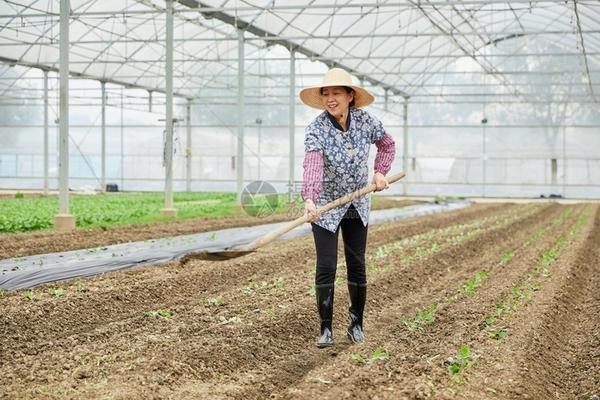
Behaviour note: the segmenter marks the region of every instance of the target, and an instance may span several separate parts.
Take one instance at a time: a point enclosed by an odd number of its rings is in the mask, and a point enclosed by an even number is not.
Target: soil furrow
[[[559,213],[558,206],[517,222],[508,231],[517,232],[512,235],[491,235],[466,249],[461,249],[451,255],[441,253],[432,257],[422,267],[427,270],[428,281],[426,285],[415,283],[403,293],[390,292],[388,287],[380,291],[381,303],[380,313],[370,314],[371,318],[376,320],[376,326],[369,326],[368,331],[376,334],[369,336],[369,344],[358,350],[367,353],[375,347],[381,346],[395,356],[386,364],[361,367],[349,357],[356,349],[351,349],[333,365],[326,365],[321,370],[313,371],[314,375],[325,374],[329,371],[340,371],[339,375],[329,379],[336,381],[331,389],[327,386],[315,384],[315,378],[311,376],[312,382],[302,382],[292,390],[302,394],[311,393],[315,395],[320,392],[323,398],[343,398],[349,396],[359,398],[371,398],[375,395],[392,398],[402,398],[410,396],[421,382],[420,376],[436,367],[429,360],[439,354],[441,344],[460,340],[462,327],[467,327],[474,316],[466,315],[466,320],[458,319],[464,315],[454,315],[452,306],[442,309],[435,323],[423,333],[407,332],[401,325],[400,319],[407,315],[414,314],[414,310],[445,297],[475,272],[485,266],[496,264],[505,248],[510,248],[526,238],[547,220],[551,219]],[[445,275],[439,265],[452,264],[446,260],[462,257],[462,265]],[[393,392],[382,391],[377,381],[387,381],[388,386],[394,388]],[[475,251],[470,257],[466,250]],[[295,397],[288,391],[285,396]],[[435,269],[441,274],[436,277]],[[394,378],[390,383],[389,375]]]
[[[37,338],[41,336],[50,341],[91,330],[109,323],[134,317],[155,307],[161,308],[177,299],[179,303],[207,297],[212,293],[219,293],[229,288],[232,282],[242,284],[251,280],[258,281],[267,279],[277,271],[291,270],[288,266],[296,261],[306,266],[312,264],[312,252],[310,248],[310,238],[304,238],[301,251],[295,251],[292,260],[288,251],[261,251],[243,258],[219,263],[203,261],[195,261],[183,267],[173,263],[158,267],[119,272],[84,281],[79,280],[69,284],[49,284],[33,290],[36,300],[28,307],[24,305],[25,301],[19,293],[11,294],[0,300],[5,311],[0,317],[0,336],[6,349],[15,349],[27,344],[34,345]],[[374,229],[381,241],[404,236],[410,236],[465,219],[474,219],[492,215],[500,209],[496,206],[473,206],[476,208],[466,213],[454,212],[447,215],[413,219],[402,225],[391,224]],[[53,298],[48,292],[51,287],[62,287],[68,293],[73,293],[82,281],[89,291],[62,299]],[[378,243],[374,233],[369,243]],[[53,325],[43,324],[44,320],[53,320]]]
[[[548,281],[532,301],[510,319],[508,339],[494,342],[477,324],[507,288],[520,280],[540,252],[577,217],[580,207],[561,224],[554,225],[505,264],[497,262],[509,250],[514,250],[567,208],[556,205],[548,207],[502,205],[481,207],[372,227],[367,254],[375,259],[378,267],[369,272],[369,303],[367,307],[367,342],[363,345],[350,345],[342,335],[346,324],[346,292],[343,284],[337,289],[334,327],[339,345],[324,351],[314,347],[318,324],[313,296],[309,294],[314,260],[312,238],[306,237],[271,246],[244,258],[223,263],[195,262],[183,269],[174,265],[112,274],[85,282],[91,291],[56,299],[45,293],[38,301],[25,302],[19,294],[11,294],[0,300],[8,312],[0,316],[0,343],[3,353],[0,359],[0,398],[50,398],[195,399],[311,398],[456,398],[501,398],[496,385],[491,378],[505,345],[527,346],[537,351],[541,342],[517,340],[531,306],[537,305],[532,314],[550,323],[561,317],[568,306],[587,311],[597,299],[596,282],[586,267],[574,267],[573,254],[578,254],[580,264],[598,263],[598,252],[581,252],[584,236],[596,232],[585,226],[575,243],[560,255],[559,261],[570,260],[568,271],[553,272]],[[399,321],[431,302],[450,297],[456,287],[485,267],[489,274],[475,296],[462,296],[437,310],[435,323],[427,326],[424,333],[408,332]],[[570,352],[558,352],[558,356],[569,361],[559,365],[594,368],[594,355],[598,355],[598,336],[585,335],[585,329],[597,328],[597,321],[586,322],[582,310],[567,320],[578,326],[559,343],[578,347]],[[442,362],[458,344],[468,342],[481,356],[481,364],[466,373],[467,385],[453,385]],[[586,395],[595,393],[595,382],[581,372],[553,388],[565,398],[572,398],[578,381],[587,388]],[[381,345],[392,354],[390,361],[361,366],[349,359],[352,353],[370,354],[371,349]],[[468,228],[475,235],[446,227],[490,217],[483,225]],[[166,307],[174,313],[169,320],[146,317],[145,311]],[[250,282],[266,281],[272,286],[241,291]],[[401,241],[413,236],[388,255],[382,245]],[[517,368],[508,376],[514,387],[522,387]],[[565,296],[578,284],[585,289],[578,297]],[[209,305],[207,299],[222,295],[224,305]],[[542,371],[545,381],[558,379],[554,372]],[[558,303],[558,311],[543,307],[544,301]],[[532,359],[521,357],[521,364],[533,366]],[[55,285],[72,291],[74,284]],[[588,241],[598,243],[597,234]]]
[[[314,318],[312,307],[311,307],[310,311],[306,317],[311,321],[304,321],[304,324],[310,326],[310,327],[311,335],[310,333],[311,338],[310,340],[312,341],[312,329],[314,325],[314,321],[311,320]],[[164,333],[162,332],[156,332],[157,335],[161,335]],[[236,339],[235,334],[233,338],[232,339],[234,343]],[[123,348],[127,347],[127,343],[125,342]],[[290,334],[294,334],[292,333],[296,330],[292,330]],[[119,351],[118,347],[115,351]],[[60,364],[56,366],[60,368]],[[309,304],[313,302],[309,301]],[[116,343],[112,343],[116,345],[118,344]],[[152,350],[150,349],[146,349],[150,351]],[[385,232],[383,233],[387,233],[389,232]]]
[[[235,364],[243,364],[245,368],[256,367],[261,368],[250,375],[254,381],[244,383],[245,391],[235,397],[254,398],[263,398],[270,392],[278,388],[284,387],[311,369],[318,361],[323,359],[322,353],[316,352],[312,345],[314,338],[314,330],[315,322],[306,323],[314,313],[312,309],[312,299],[297,301],[296,306],[306,305],[309,310],[308,314],[299,315],[298,311],[294,311],[294,314],[284,319],[285,323],[285,330],[276,332],[269,336],[273,338],[284,338],[292,336],[297,337],[300,333],[304,341],[299,343],[302,348],[311,347],[305,350],[308,354],[302,357],[304,368],[299,370],[295,367],[297,360],[293,359],[287,363],[287,357],[281,360],[286,363],[282,364],[268,354],[278,348],[284,354],[297,354],[291,342],[272,340],[268,341],[269,348],[253,347],[248,351],[243,348],[243,355],[249,352],[259,361],[253,364],[246,359],[238,360],[239,354],[234,355]],[[231,370],[231,366],[224,364],[218,364],[218,361],[202,358],[204,353],[194,354],[194,359],[201,358],[203,363],[212,362],[215,370],[223,372],[228,376],[228,383],[232,381],[239,382],[238,369]],[[342,306],[338,303],[337,325],[344,325]],[[269,360],[270,368],[265,368],[264,362],[260,362],[265,354],[268,356],[264,359]],[[226,339],[221,338],[218,348],[229,343]],[[281,371],[294,371],[295,375],[287,376]],[[335,351],[343,350],[349,344],[342,344]],[[302,323],[296,327],[293,323],[300,317]],[[261,385],[257,385],[256,375],[262,377]],[[277,380],[269,379],[267,379],[277,373]],[[288,331],[290,324],[294,327],[294,331]],[[239,343],[234,336],[231,343]],[[247,340],[252,341],[251,336]],[[388,276],[385,280],[390,281]],[[271,324],[267,323],[270,329]],[[234,392],[229,395],[234,396]]]
[[[518,313],[513,324],[518,333],[510,344],[510,357],[503,360],[506,365],[503,372],[489,381],[498,398],[523,398],[590,399],[600,394],[599,351],[600,346],[597,314],[590,314],[590,305],[598,295],[599,272],[597,268],[600,238],[600,211],[595,206],[588,223],[550,269],[550,275],[539,293],[523,311],[528,314]]]
[[[200,303],[201,307],[197,307],[198,297],[195,292],[186,296],[187,292],[176,291],[182,298],[178,299],[177,304],[169,303],[157,305],[156,298],[153,305],[149,304],[146,309],[141,309],[137,308],[137,312],[132,316],[125,319],[109,320],[110,315],[106,316],[96,316],[104,319],[100,329],[94,330],[92,335],[88,334],[83,331],[78,331],[80,338],[65,334],[65,326],[55,325],[62,332],[67,346],[72,346],[78,342],[83,341],[106,339],[108,336],[117,334],[122,331],[127,331],[134,327],[138,329],[144,329],[147,327],[143,316],[152,306],[157,307],[163,307],[169,304],[175,308],[170,308],[179,315],[183,315],[190,304],[196,304],[196,306],[190,308],[201,308],[191,312],[199,315],[191,315],[192,319],[200,319],[203,324],[213,323],[212,317],[210,312],[206,312],[206,303]],[[35,356],[40,355],[45,348],[56,346],[60,344],[59,338],[44,338],[45,342],[41,343],[32,341],[33,338],[24,337],[31,340],[21,340],[21,346],[18,350],[15,348],[10,348],[6,350],[8,355],[15,357],[23,353],[28,353]],[[389,229],[379,229],[381,230],[374,234],[375,242],[384,240],[388,237]],[[242,281],[232,287],[228,287],[227,290],[232,290],[237,293],[239,298],[239,291],[246,284]],[[125,301],[131,302],[132,300],[129,295],[130,292],[135,292],[135,290],[128,290],[125,292],[121,292],[120,297]],[[216,292],[215,296],[219,293],[225,294],[228,301],[235,305],[237,299],[228,292]],[[297,274],[292,267],[286,276],[284,272],[277,277],[285,277],[286,282],[291,277]],[[300,279],[300,286],[309,281],[310,272],[306,271]],[[200,328],[192,325],[189,329],[193,331]],[[247,308],[242,300],[242,306]],[[284,258],[288,255],[283,254]],[[271,269],[270,274],[274,273]],[[174,282],[170,282],[175,286]]]

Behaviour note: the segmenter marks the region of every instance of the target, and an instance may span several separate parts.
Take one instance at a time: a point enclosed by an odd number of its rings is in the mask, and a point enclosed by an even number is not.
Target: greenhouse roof
[[[469,95],[452,90],[457,81],[446,77],[466,74],[485,76],[483,84],[471,89],[471,95],[482,96],[491,91],[515,98],[526,98],[549,77],[564,76],[563,84],[573,88],[562,94],[561,101],[598,102],[600,88],[600,1],[576,1],[417,0],[361,1],[311,0],[305,2],[273,0],[179,0],[174,2],[174,93],[180,97],[195,98],[206,88],[236,88],[237,82],[239,29],[244,31],[245,49],[245,71],[248,76],[265,74],[256,67],[260,61],[288,61],[288,50],[294,50],[300,62],[320,61],[329,66],[342,66],[372,86],[387,90],[397,96],[441,96],[453,100]],[[94,79],[152,91],[165,92],[165,0],[72,0],[70,23],[70,69],[72,76]],[[0,67],[0,92],[10,89],[14,74],[7,75],[10,66],[19,65],[57,71],[59,56],[59,0],[5,0],[0,5],[0,61],[9,66]],[[276,85],[288,82],[284,71],[264,76]],[[319,79],[321,72],[303,68],[306,83]]]

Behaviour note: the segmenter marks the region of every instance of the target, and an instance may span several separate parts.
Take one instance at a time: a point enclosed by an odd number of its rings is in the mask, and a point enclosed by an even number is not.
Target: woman
[[[321,85],[304,89],[300,92],[300,98],[305,104],[324,111],[307,126],[305,133],[305,152],[302,196],[305,201],[305,210],[311,223],[315,243],[317,260],[315,282],[317,306],[321,324],[320,336],[317,343],[318,347],[334,346],[332,326],[335,275],[336,271],[338,233],[341,228],[347,269],[350,325],[347,330],[348,338],[356,343],[363,342],[363,314],[366,298],[365,252],[370,208],[370,196],[355,199],[319,216],[317,212],[317,207],[366,186],[369,182],[368,157],[370,144],[376,144],[377,150],[374,172],[371,182],[376,185],[376,192],[388,188],[385,176],[389,171],[395,155],[395,141],[385,132],[381,121],[360,108],[373,102],[375,98],[366,90],[353,84],[350,74],[338,67],[327,71]]]

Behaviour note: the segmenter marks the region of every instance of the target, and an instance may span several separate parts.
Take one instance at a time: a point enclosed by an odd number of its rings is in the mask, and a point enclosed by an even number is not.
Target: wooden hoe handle
[[[242,251],[252,251],[273,241],[280,236],[301,225],[308,222],[308,215],[304,215],[277,229],[255,240],[249,244],[238,249]],[[369,184],[363,188],[328,203],[317,209],[319,213],[325,212],[344,204],[348,203],[354,199],[361,197],[376,190],[376,184]],[[389,185],[394,183],[405,177],[404,171],[386,178]]]

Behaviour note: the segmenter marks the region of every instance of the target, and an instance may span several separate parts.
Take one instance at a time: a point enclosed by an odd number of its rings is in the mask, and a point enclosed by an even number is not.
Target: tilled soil
[[[0,302],[0,398],[227,399],[349,398],[378,399],[429,398],[510,399],[531,398],[590,399],[600,392],[600,355],[598,307],[600,216],[598,205],[561,206],[557,204],[509,205],[478,205],[462,210],[370,227],[368,250],[368,300],[365,319],[366,342],[358,346],[345,339],[347,293],[342,262],[339,272],[334,318],[335,348],[323,350],[314,347],[319,325],[311,287],[314,277],[314,245],[310,236],[274,244],[248,256],[223,262],[193,261],[182,267],[175,263],[35,288],[29,301],[23,292],[5,293]],[[448,370],[461,346],[468,346],[472,363],[454,375]],[[437,304],[430,321],[411,326],[418,310],[427,310],[430,304]],[[497,313],[498,303],[511,306],[487,326],[484,321]],[[146,314],[168,308],[167,318]],[[376,348],[384,355],[374,358]],[[502,330],[506,335],[491,337]]]
[[[71,232],[56,232],[49,230],[20,233],[0,233],[0,259],[26,256],[91,248],[129,242],[205,232],[214,230],[279,222],[291,220],[299,215],[291,208],[289,212],[258,217],[249,216],[227,217],[218,219],[210,218],[201,218],[160,223],[117,226],[104,229],[97,228],[91,229],[77,229]],[[401,207],[417,204],[419,201],[390,199],[383,197],[373,204],[373,210]]]

